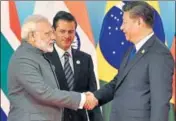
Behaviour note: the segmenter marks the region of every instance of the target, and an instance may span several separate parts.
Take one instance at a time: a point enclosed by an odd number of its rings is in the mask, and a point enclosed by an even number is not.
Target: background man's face
[[[56,29],[54,33],[55,33],[56,39],[56,44],[61,48],[64,50],[67,50],[71,45],[74,39],[76,30],[75,29],[75,22],[73,21],[59,20],[56,25]]]

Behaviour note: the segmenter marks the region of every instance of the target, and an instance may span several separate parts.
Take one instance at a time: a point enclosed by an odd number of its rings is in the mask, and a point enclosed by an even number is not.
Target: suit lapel
[[[129,61],[131,62],[126,62],[128,61],[128,57],[130,53],[131,49],[130,50],[125,58],[122,66],[124,67],[119,71],[122,71],[119,76],[116,86],[117,89],[120,84],[121,84],[128,73],[132,68],[132,67],[138,63],[143,56],[147,53],[149,49],[153,44],[153,43],[156,38],[156,37],[154,34],[140,49],[136,54],[134,58],[131,60]]]
[[[136,53],[135,57],[133,59],[128,62],[126,62],[126,66],[124,70],[122,78],[127,75],[131,68],[136,64],[137,64],[137,63],[147,52],[147,50],[143,50],[146,52],[144,53],[142,53],[139,49],[138,53]],[[127,58],[127,60],[128,60],[128,59]]]
[[[131,48],[130,48],[125,55],[123,60],[122,61],[122,62],[120,66],[120,69],[122,72],[125,68],[127,64],[128,58],[131,51]]]
[[[55,71],[57,78],[57,79],[59,82],[61,90],[69,90],[68,87],[67,82],[65,76],[65,74],[63,70],[63,67],[62,67],[60,59],[54,47],[54,51],[51,53],[46,53],[46,56],[51,62],[55,67]]]
[[[76,83],[77,83],[80,72],[80,68],[82,63],[81,64],[81,60],[78,52],[76,51],[78,50],[72,49],[73,62],[74,70],[74,85],[76,85]]]

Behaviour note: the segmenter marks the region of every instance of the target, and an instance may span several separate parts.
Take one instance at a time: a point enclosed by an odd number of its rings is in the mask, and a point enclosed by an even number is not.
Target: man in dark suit
[[[55,66],[55,72],[60,85],[61,90],[67,90],[79,92],[85,92],[89,91],[93,92],[93,91],[97,90],[97,86],[94,72],[93,67],[93,63],[90,55],[76,49],[73,49],[71,46],[75,37],[77,23],[75,19],[71,14],[64,11],[59,11],[55,16],[53,20],[53,25],[54,31],[56,38],[56,42],[54,46],[54,51],[51,53],[47,53],[46,55],[49,59],[51,63]],[[66,108],[64,110],[64,121],[103,121],[102,116],[100,110],[100,108],[96,108],[93,110],[88,111],[84,109],[77,110],[77,111]]]
[[[123,8],[124,13],[123,16],[123,22],[121,28],[125,34],[127,40],[128,40],[134,44],[125,55],[123,59],[117,76],[108,84],[93,94],[89,92],[89,95],[95,96],[98,100],[100,106],[112,100],[112,108],[110,117],[110,121],[168,121],[169,101],[171,97],[172,87],[172,78],[174,67],[174,63],[173,58],[169,50],[155,35],[152,29],[154,18],[153,9],[150,5],[143,1],[131,1],[124,5]],[[86,108],[91,109],[91,104]]]

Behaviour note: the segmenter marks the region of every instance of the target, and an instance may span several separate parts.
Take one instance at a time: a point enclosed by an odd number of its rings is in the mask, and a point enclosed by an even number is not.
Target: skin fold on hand
[[[92,110],[93,109],[98,105],[98,101],[92,92],[87,92],[85,93],[86,97],[86,101],[84,105],[84,108],[88,110]]]

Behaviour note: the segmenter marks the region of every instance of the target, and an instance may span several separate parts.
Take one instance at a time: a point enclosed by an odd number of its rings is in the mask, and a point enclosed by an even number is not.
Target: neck
[[[133,41],[133,44],[136,44],[144,38],[152,33],[154,31],[151,29],[145,29],[145,30],[140,32],[140,35],[135,39],[137,40]]]

